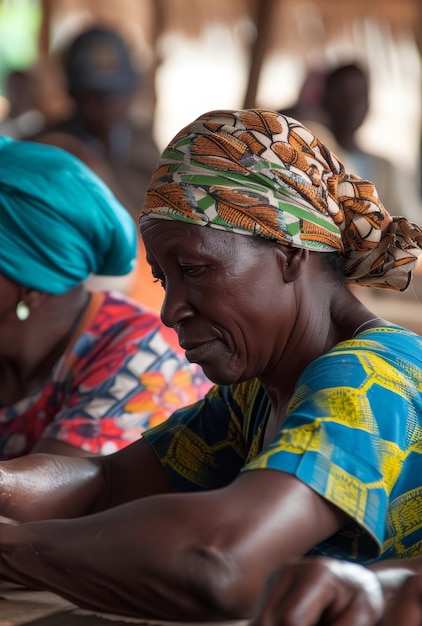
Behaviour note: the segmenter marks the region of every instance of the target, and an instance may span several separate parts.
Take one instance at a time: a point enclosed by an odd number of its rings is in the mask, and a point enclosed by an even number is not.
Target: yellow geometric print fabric
[[[422,551],[422,338],[404,329],[392,326],[365,331],[356,338],[342,343],[312,363],[302,374],[290,403],[284,425],[267,448],[262,450],[262,441],[269,410],[268,398],[257,380],[229,387],[214,387],[205,400],[178,412],[166,422],[145,435],[159,455],[175,491],[201,490],[220,487],[229,483],[242,471],[257,471],[269,468],[292,474],[350,516],[350,525],[311,551],[342,558],[366,561],[373,559],[414,556]]]

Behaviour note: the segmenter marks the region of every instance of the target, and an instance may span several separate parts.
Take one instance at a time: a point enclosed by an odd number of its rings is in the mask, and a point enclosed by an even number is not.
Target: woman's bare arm
[[[162,465],[146,440],[141,439],[123,450],[109,456],[84,458],[45,454],[34,454],[0,463],[0,515],[23,522],[44,519],[77,517],[93,513],[131,500],[167,490],[167,481]]]
[[[296,478],[273,470],[258,470],[245,473],[224,489],[192,494],[163,494],[136,500],[84,518],[35,522],[0,528],[0,577],[18,583],[36,586],[57,592],[80,605],[94,609],[132,615],[165,619],[202,620],[242,617],[250,614],[264,582],[271,571],[307,552],[312,546],[336,532],[345,522],[345,516]]]

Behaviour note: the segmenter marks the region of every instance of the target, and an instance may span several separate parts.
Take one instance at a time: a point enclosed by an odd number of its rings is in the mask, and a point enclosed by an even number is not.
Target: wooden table
[[[73,604],[52,593],[41,591],[34,591],[14,585],[10,585],[6,583],[0,583],[0,626],[129,626],[135,624],[146,626],[182,626],[180,622],[168,622],[156,620],[137,619],[110,614],[92,612],[78,608]],[[218,626],[247,626],[247,622],[243,621],[219,622]],[[183,626],[199,626],[190,622]],[[210,626],[212,624],[201,623],[201,626]],[[216,626],[214,621],[211,626]]]

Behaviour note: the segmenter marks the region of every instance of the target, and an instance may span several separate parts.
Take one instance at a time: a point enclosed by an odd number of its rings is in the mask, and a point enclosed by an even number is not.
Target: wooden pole
[[[52,0],[41,0],[41,24],[39,33],[38,46],[38,54],[40,59],[44,59],[48,57],[50,50],[50,43],[52,12],[53,14],[52,4]]]
[[[244,99],[244,108],[254,108],[256,105],[256,99],[261,71],[264,63],[268,48],[269,37],[272,25],[275,4],[278,0],[255,0],[256,30],[256,38],[251,48],[249,76],[248,83]]]

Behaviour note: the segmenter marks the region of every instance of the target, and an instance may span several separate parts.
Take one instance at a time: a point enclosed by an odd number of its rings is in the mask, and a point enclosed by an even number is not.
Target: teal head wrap
[[[136,227],[132,218],[104,183],[86,166],[78,159],[60,148],[24,141],[17,141],[7,137],[0,137],[0,273],[18,284],[52,294],[65,293],[86,279],[91,273],[102,275],[124,275],[132,270],[136,258],[137,240]]]

